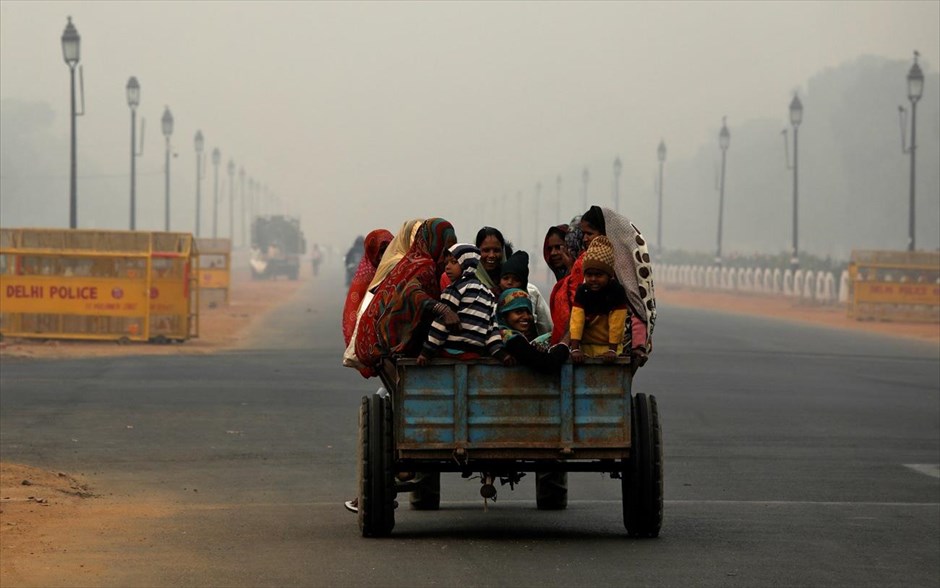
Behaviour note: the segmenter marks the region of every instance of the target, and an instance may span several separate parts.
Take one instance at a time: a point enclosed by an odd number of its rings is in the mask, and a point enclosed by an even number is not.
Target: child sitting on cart
[[[498,309],[500,326],[506,351],[521,364],[531,367],[543,373],[557,373],[570,355],[567,345],[561,344],[549,347],[550,332],[537,337],[532,309],[532,304],[527,292],[518,288],[509,288],[500,295]]]
[[[581,363],[585,357],[599,357],[610,363],[623,353],[625,329],[628,318],[628,302],[625,289],[617,280],[614,269],[614,254],[612,245],[606,236],[600,235],[593,239],[583,257],[583,267],[584,281],[577,289],[571,311],[569,330],[572,362]]]
[[[440,304],[446,305],[457,314],[460,324],[451,330],[438,318],[432,322],[427,340],[417,358],[417,364],[423,366],[435,355],[461,360],[478,359],[485,352],[507,365],[515,364],[514,359],[504,350],[496,318],[496,299],[490,289],[483,285],[476,274],[480,259],[480,250],[472,244],[458,244],[451,247],[445,265],[445,272],[452,283],[441,293]]]

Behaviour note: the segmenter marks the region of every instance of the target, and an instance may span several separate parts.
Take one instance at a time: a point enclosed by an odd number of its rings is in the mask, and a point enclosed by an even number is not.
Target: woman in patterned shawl
[[[378,285],[385,279],[397,263],[403,258],[410,248],[417,231],[424,219],[416,218],[404,222],[401,228],[388,246],[378,265],[374,276],[368,286],[368,291],[373,292]]]
[[[395,354],[416,355],[424,341],[422,333],[433,316],[454,315],[438,299],[440,295],[439,276],[442,271],[448,249],[457,242],[452,224],[442,218],[431,218],[421,224],[407,253],[376,288],[373,298],[360,319],[355,342],[356,356],[363,365],[360,371],[367,378],[377,375],[376,368],[383,357]],[[455,315],[444,321],[449,326],[456,319]]]
[[[613,246],[615,259],[614,268],[618,280],[626,290],[631,317],[625,344],[637,358],[637,365],[643,365],[652,347],[651,337],[656,318],[656,308],[649,252],[644,238],[628,218],[610,209],[593,206],[580,218],[580,228],[584,235],[583,240],[585,249],[590,240],[599,235],[606,235]],[[559,280],[552,292],[551,302],[552,317],[556,327],[552,334],[552,344],[561,341],[566,335],[575,292],[583,280],[583,252],[575,262],[569,275]]]
[[[377,229],[369,233],[364,240],[364,254],[351,281],[342,316],[342,326],[345,342],[348,347],[355,328],[359,306],[368,287],[376,273],[376,269],[389,244],[393,239],[393,235],[385,229]]]

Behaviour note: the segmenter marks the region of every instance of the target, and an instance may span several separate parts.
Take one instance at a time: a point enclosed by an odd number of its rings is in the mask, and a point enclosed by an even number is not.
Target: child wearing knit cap
[[[553,326],[550,310],[545,299],[538,288],[528,281],[529,273],[529,257],[527,252],[520,250],[512,253],[502,265],[500,271],[500,280],[499,284],[501,292],[513,288],[521,289],[527,292],[532,305],[533,322],[537,335],[551,333]]]
[[[593,239],[583,257],[584,282],[577,289],[571,312],[569,328],[572,361],[579,363],[586,357],[600,357],[607,361],[614,361],[623,351],[623,343],[628,312],[627,295],[622,285],[617,281],[614,269],[614,258],[613,247],[606,236],[600,235]]]
[[[561,344],[549,347],[550,332],[540,336],[535,336],[531,302],[526,291],[516,288],[508,288],[501,293],[498,304],[498,318],[506,351],[522,365],[528,366],[542,373],[557,373],[570,355],[567,345]]]
[[[496,317],[496,297],[479,279],[476,274],[480,259],[480,251],[475,245],[458,243],[449,248],[450,255],[445,264],[445,271],[452,283],[442,292],[439,304],[445,305],[457,315],[459,323],[448,327],[441,319],[435,319],[431,325],[428,337],[417,360],[418,365],[426,365],[431,357],[442,355],[457,359],[475,359],[485,352],[508,365],[516,363],[504,349]]]

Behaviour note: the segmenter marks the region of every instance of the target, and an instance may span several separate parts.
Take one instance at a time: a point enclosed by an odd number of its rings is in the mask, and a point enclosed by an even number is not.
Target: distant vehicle
[[[306,243],[297,218],[280,215],[258,216],[253,220],[251,230],[252,250],[250,262],[252,279],[276,279],[280,274],[292,280],[298,280],[300,267],[300,257],[306,253]]]

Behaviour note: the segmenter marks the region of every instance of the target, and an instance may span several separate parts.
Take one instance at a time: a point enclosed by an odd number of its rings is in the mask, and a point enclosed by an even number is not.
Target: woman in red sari
[[[352,279],[346,299],[342,317],[342,327],[345,343],[348,347],[355,328],[358,310],[367,289],[375,274],[378,265],[393,236],[388,230],[378,229],[369,233],[364,239],[364,254]]]
[[[382,358],[393,354],[416,355],[424,341],[427,327],[433,318],[441,317],[446,326],[460,321],[450,309],[439,301],[440,293],[439,277],[443,270],[447,250],[457,242],[452,224],[442,218],[430,218],[421,225],[408,252],[377,287],[372,300],[360,319],[355,344],[356,356],[364,366],[360,371],[364,377],[373,377]]]

